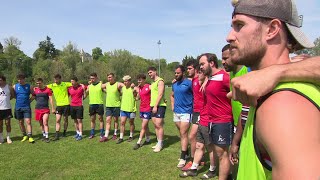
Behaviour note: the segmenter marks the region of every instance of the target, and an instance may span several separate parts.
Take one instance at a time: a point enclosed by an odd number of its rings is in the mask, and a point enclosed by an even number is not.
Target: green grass
[[[20,142],[21,138],[21,134],[18,123],[15,119],[11,119],[12,129],[11,136],[14,143],[9,145],[5,143],[0,146],[0,179],[99,179],[180,179],[178,175],[182,172],[176,167],[180,153],[180,144],[177,130],[172,120],[172,112],[170,109],[170,102],[168,102],[168,107],[166,111],[166,115],[164,128],[165,132],[164,149],[159,153],[154,153],[151,148],[156,143],[156,139],[152,122],[150,122],[149,126],[152,133],[152,144],[143,147],[137,150],[132,149],[138,139],[141,126],[141,121],[138,117],[135,121],[136,129],[133,142],[125,142],[119,145],[114,141],[109,141],[105,143],[100,143],[98,137],[92,139],[88,139],[90,128],[90,122],[88,114],[88,100],[85,100],[84,105],[85,109],[84,116],[84,139],[78,142],[73,138],[74,130],[73,121],[69,118],[68,136],[56,142],[45,143],[40,140],[42,134],[38,122],[32,119],[33,133],[37,143],[31,144],[27,142]],[[50,127],[50,138],[53,138],[55,129],[55,117],[50,115],[49,123]],[[128,138],[129,132],[128,122],[124,139]],[[170,89],[166,89],[166,99],[169,100]],[[199,171],[201,174],[207,171],[208,167],[206,166]],[[96,136],[100,135],[96,127]],[[6,134],[4,124],[4,135]]]

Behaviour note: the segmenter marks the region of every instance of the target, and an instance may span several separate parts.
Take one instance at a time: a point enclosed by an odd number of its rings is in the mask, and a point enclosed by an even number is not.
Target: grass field
[[[55,142],[46,143],[40,140],[42,134],[38,122],[32,120],[33,130],[33,134],[37,142],[31,145],[27,142],[20,142],[21,138],[21,134],[18,123],[15,119],[11,119],[12,129],[11,136],[14,143],[9,145],[5,143],[0,146],[0,179],[99,179],[179,179],[180,170],[176,167],[180,153],[180,145],[178,132],[172,120],[172,112],[169,105],[166,111],[166,115],[164,128],[165,132],[164,149],[159,153],[154,153],[151,148],[156,142],[152,121],[149,125],[152,135],[152,144],[144,146],[136,151],[132,149],[138,139],[141,123],[139,118],[135,119],[136,126],[136,130],[134,134],[134,141],[130,142],[125,142],[118,145],[115,141],[110,141],[103,143],[99,143],[99,133],[96,127],[96,137],[93,139],[88,139],[90,128],[90,122],[88,112],[88,100],[85,100],[84,105],[85,109],[84,116],[84,139],[78,142],[73,137],[75,133],[74,130],[73,121],[69,119],[68,136]],[[49,126],[50,124],[50,138],[53,138],[55,129],[55,117],[50,115]],[[208,166],[200,169],[200,175],[207,171]],[[166,89],[166,99],[169,100],[170,89]],[[125,139],[129,137],[128,122],[125,135]],[[4,124],[4,136],[6,135],[5,126]]]

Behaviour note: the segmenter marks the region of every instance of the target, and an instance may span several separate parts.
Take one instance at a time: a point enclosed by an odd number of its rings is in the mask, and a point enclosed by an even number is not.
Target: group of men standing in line
[[[154,67],[149,67],[148,72],[149,76],[154,82],[150,85],[146,83],[146,76],[143,74],[139,74],[137,88],[131,81],[131,77],[127,75],[123,77],[123,83],[115,81],[115,76],[112,72],[107,75],[108,82],[104,84],[99,80],[96,73],[91,73],[88,87],[78,83],[77,77],[73,77],[70,82],[62,82],[60,74],[54,75],[54,83],[45,85],[42,78],[35,79],[37,87],[33,87],[29,84],[25,82],[25,76],[22,74],[17,75],[18,83],[11,87],[6,82],[6,77],[1,74],[0,79],[0,143],[4,143],[3,132],[3,119],[7,128],[7,143],[11,145],[12,141],[10,137],[11,127],[12,110],[10,100],[16,98],[14,113],[15,117],[19,122],[20,128],[23,135],[22,142],[27,140],[31,143],[36,142],[32,136],[31,113],[30,103],[36,99],[35,112],[35,118],[40,124],[43,135],[43,141],[50,142],[48,121],[51,107],[51,111],[56,117],[56,132],[53,141],[60,140],[60,122],[63,116],[64,122],[62,137],[66,136],[68,125],[68,116],[70,115],[73,120],[76,131],[75,139],[78,141],[83,138],[83,126],[82,122],[83,116],[83,101],[88,95],[89,99],[89,113],[91,121],[91,129],[89,137],[91,139],[95,137],[95,123],[97,114],[100,122],[100,142],[104,142],[108,141],[112,118],[114,118],[114,129],[113,140],[117,140],[118,120],[120,116],[120,136],[116,144],[123,142],[125,129],[126,120],[129,119],[130,125],[130,133],[128,141],[132,141],[135,126],[134,121],[136,113],[136,100],[141,99],[140,108],[140,116],[142,120],[142,130],[138,141],[133,148],[137,149],[146,143],[150,143],[150,138],[148,125],[148,121],[152,119],[154,124],[158,142],[154,147],[154,152],[159,152],[163,147],[163,120],[165,115],[166,105],[164,98],[164,84],[163,79],[158,76]],[[106,92],[106,125],[104,126],[103,116],[104,112],[103,93]],[[52,95],[54,95],[56,106],[54,106]],[[146,141],[142,143],[143,136],[146,136]],[[27,130],[25,127],[26,122]]]

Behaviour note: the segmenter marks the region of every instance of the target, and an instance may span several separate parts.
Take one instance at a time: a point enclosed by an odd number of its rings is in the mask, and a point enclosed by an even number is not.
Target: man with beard
[[[152,120],[154,124],[157,138],[158,141],[156,145],[152,147],[154,152],[159,152],[161,151],[163,147],[163,143],[164,131],[163,126],[166,108],[166,104],[164,96],[165,95],[165,91],[164,80],[160,77],[157,75],[157,71],[155,67],[149,67],[148,69],[148,73],[149,77],[153,80],[152,84],[150,85],[151,91],[151,100],[150,104],[152,113]]]
[[[241,143],[239,164],[238,179],[315,179],[319,178],[319,169],[318,161],[320,157],[319,153],[320,149],[319,135],[320,129],[320,90],[319,86],[307,83],[293,82],[279,83],[271,92],[259,99],[257,107],[251,107]],[[295,4],[292,0],[262,0],[258,1],[240,0],[234,4],[234,9],[232,17],[232,28],[227,38],[231,46],[231,60],[236,64],[242,64],[250,67],[253,71],[261,69],[277,64],[285,64],[290,63],[289,53],[295,50],[299,50],[305,48],[309,48],[313,46],[304,35],[300,28],[302,24],[302,16],[299,17]]]
[[[179,161],[177,167],[180,168],[184,167],[186,163],[186,159],[188,154],[188,132],[190,124],[192,117],[193,108],[193,104],[192,81],[184,77],[185,68],[181,65],[180,65],[176,67],[175,72],[175,77],[176,81],[173,85],[170,100],[171,98],[171,107],[174,114],[173,115],[173,120],[175,124],[179,131],[181,144],[181,153]]]
[[[216,54],[206,53],[199,56],[200,69],[204,75],[208,77],[208,81],[205,86],[204,103],[204,108],[207,114],[206,118],[203,118],[200,112],[200,120],[198,129],[196,151],[193,164],[189,170],[179,176],[181,177],[196,176],[197,174],[197,168],[202,157],[204,144],[206,145],[208,153],[211,154],[215,152],[219,159],[219,179],[223,179],[232,178],[229,174],[230,164],[228,157],[228,149],[232,139],[232,117],[231,102],[225,95],[230,91],[229,82],[229,75],[223,70],[218,70],[218,64]],[[205,179],[214,177],[216,174],[216,169],[213,155],[210,156],[210,166],[209,171],[201,178]]]

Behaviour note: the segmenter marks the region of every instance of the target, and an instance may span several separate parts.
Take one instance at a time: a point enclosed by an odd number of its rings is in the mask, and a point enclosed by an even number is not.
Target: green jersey
[[[238,101],[234,101],[236,100],[231,99],[232,113],[233,113],[234,125],[237,126],[238,122],[238,120],[240,116],[242,109],[242,104]],[[231,82],[231,78],[232,80],[233,78],[241,76],[248,73],[248,70],[246,66],[243,66],[239,71],[234,74],[231,70],[230,75],[230,82]],[[230,84],[230,91],[232,91],[232,87],[231,83]]]
[[[103,104],[103,92],[101,88],[101,84],[103,83],[99,82],[98,84],[94,85],[95,84],[91,84],[88,86],[89,94],[89,104]]]
[[[55,98],[56,104],[57,106],[61,106],[70,105],[68,94],[68,88],[72,86],[71,82],[61,82],[59,85],[55,83],[53,83],[46,86],[51,89],[53,92]]]
[[[136,103],[135,98],[133,94],[133,88],[129,87],[130,88],[126,88],[125,86],[123,87],[122,88],[121,108],[121,111],[132,112],[136,112]]]
[[[256,147],[254,136],[254,131],[255,119],[254,119],[256,111],[256,107],[250,107],[248,118],[242,137],[240,148],[240,154],[238,174],[237,179],[240,180],[254,179],[257,180],[268,180],[272,179],[272,167],[266,167],[262,164],[269,164],[267,163],[261,163],[256,152],[255,146]],[[288,91],[292,91],[302,95],[314,104],[319,110],[320,106],[320,88],[312,84],[304,83],[293,82],[291,83],[280,83],[274,90],[274,92],[282,91],[284,90]]]
[[[151,107],[155,106],[156,101],[158,97],[158,85],[159,81],[164,81],[163,79],[159,77],[159,78],[150,85],[151,93],[151,100],[150,105]],[[166,106],[166,103],[164,101],[164,93],[163,96],[160,101],[158,105],[159,106]]]
[[[106,94],[107,92],[106,99],[106,107],[120,107],[121,103],[120,102],[120,93],[118,89],[118,82],[117,82],[113,84],[112,85],[108,82],[106,86],[106,91],[107,89]]]

